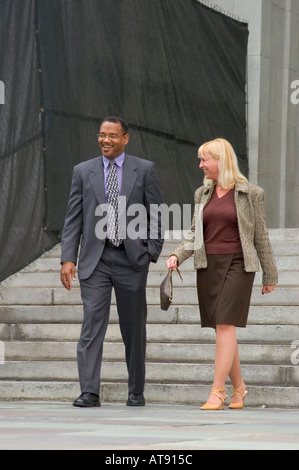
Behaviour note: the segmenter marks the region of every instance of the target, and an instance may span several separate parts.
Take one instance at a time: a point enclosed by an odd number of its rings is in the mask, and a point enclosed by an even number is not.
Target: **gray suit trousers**
[[[126,362],[128,371],[128,381],[129,393],[143,393],[145,381],[146,327],[147,312],[146,295],[146,287],[149,264],[141,271],[134,270],[130,264],[123,245],[118,248],[106,247],[96,268],[89,278],[80,280],[81,294],[84,310],[84,316],[81,333],[77,349],[78,366],[81,392],[91,392],[99,395],[100,389],[103,345],[109,320],[112,287],[115,291],[120,328],[125,347]]]

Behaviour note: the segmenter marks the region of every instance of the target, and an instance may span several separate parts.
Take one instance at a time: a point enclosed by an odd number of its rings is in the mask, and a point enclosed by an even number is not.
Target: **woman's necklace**
[[[223,188],[219,186],[216,184],[216,189],[221,190],[225,190],[230,189],[233,185],[234,187],[234,183],[231,183],[227,188]]]

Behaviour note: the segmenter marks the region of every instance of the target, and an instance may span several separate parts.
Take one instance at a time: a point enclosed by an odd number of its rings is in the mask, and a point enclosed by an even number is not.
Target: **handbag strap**
[[[169,299],[171,303],[173,299],[173,290],[172,277],[172,273],[174,269],[170,268],[168,270],[169,274],[168,278],[169,282]],[[181,274],[178,268],[175,268],[182,282],[183,282],[183,279]]]
[[[181,274],[178,268],[176,268],[177,273],[178,273],[181,280],[183,283],[183,279]]]

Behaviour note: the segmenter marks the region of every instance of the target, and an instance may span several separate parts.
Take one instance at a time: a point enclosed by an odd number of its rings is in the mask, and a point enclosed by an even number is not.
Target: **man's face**
[[[113,159],[120,155],[124,151],[127,144],[129,140],[129,135],[124,133],[123,129],[120,123],[116,123],[105,121],[101,125],[98,137],[98,144],[102,151],[102,153],[106,158]]]

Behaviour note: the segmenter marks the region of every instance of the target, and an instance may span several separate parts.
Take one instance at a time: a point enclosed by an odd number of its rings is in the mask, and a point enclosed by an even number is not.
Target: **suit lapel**
[[[123,169],[122,182],[122,186],[120,194],[121,196],[125,196],[128,200],[132,191],[133,187],[134,187],[137,176],[137,168],[130,156],[126,154],[125,156]]]
[[[102,157],[98,157],[100,158],[96,159],[95,163],[93,167],[90,171],[90,176],[89,176],[91,184],[92,187],[96,197],[99,204],[105,204],[106,200],[105,199],[105,192],[104,175]]]

